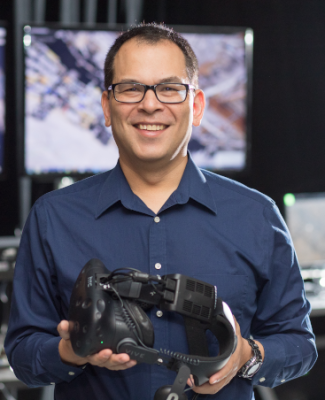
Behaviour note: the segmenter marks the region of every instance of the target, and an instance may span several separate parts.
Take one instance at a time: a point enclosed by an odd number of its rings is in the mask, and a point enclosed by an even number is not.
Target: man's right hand
[[[71,365],[78,366],[83,365],[87,363],[97,366],[106,368],[110,370],[124,370],[135,366],[137,362],[135,360],[131,360],[128,354],[123,353],[119,354],[115,354],[109,349],[105,349],[96,354],[85,357],[80,357],[74,353],[71,343],[70,339],[69,328],[69,322],[66,320],[62,320],[58,325],[57,329],[61,338],[59,345],[59,352],[62,362]]]

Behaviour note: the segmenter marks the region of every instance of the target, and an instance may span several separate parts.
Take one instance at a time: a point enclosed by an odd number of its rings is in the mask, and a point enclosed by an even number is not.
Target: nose
[[[154,112],[163,108],[163,104],[158,100],[154,91],[152,88],[149,88],[145,94],[145,95],[143,99],[139,104],[140,109],[142,109],[147,112],[150,113]]]

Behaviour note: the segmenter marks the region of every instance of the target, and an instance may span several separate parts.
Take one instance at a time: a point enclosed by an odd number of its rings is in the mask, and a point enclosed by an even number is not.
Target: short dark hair
[[[114,68],[114,60],[117,53],[123,44],[129,40],[136,37],[140,42],[144,42],[150,44],[155,44],[162,40],[168,40],[176,44],[180,48],[184,55],[185,59],[187,74],[191,83],[197,87],[198,83],[198,63],[196,55],[186,39],[178,33],[163,24],[149,23],[148,24],[142,23],[138,25],[121,34],[110,49],[105,59],[104,70],[105,80],[104,82],[106,90],[113,82]]]

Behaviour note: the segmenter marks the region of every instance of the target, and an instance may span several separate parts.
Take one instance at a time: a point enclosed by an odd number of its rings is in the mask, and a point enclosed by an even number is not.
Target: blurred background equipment
[[[325,305],[325,193],[309,193],[293,194],[289,193],[284,196],[285,212],[285,216],[289,230],[290,230],[293,242],[301,268],[301,272],[305,283],[306,294],[312,305],[314,311],[324,309]]]

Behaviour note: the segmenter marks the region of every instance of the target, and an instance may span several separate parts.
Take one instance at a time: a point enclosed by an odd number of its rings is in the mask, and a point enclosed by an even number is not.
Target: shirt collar
[[[216,205],[205,176],[202,172],[195,164],[188,152],[188,161],[181,181],[177,189],[162,208],[160,212],[176,203],[179,204],[186,204],[190,198],[203,205],[216,214],[217,212]],[[95,217],[97,218],[106,210],[119,201],[127,208],[133,210],[138,210],[141,205],[145,206],[132,191],[124,175],[119,163],[117,163],[116,167],[112,169],[105,181],[99,195],[96,210]],[[145,207],[147,212],[149,209]]]
[[[118,162],[114,169],[111,170],[103,185],[98,198],[95,216],[97,218],[105,211],[113,205],[119,201],[125,200],[122,202],[126,207],[132,209],[132,200],[135,197],[130,187]]]
[[[182,178],[178,188],[173,194],[178,204],[184,204],[188,202],[190,198],[194,200],[207,208],[216,214],[217,210],[216,205],[209,186],[205,176],[202,171],[198,168],[191,157],[190,153],[188,153],[188,161]]]

